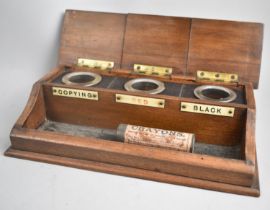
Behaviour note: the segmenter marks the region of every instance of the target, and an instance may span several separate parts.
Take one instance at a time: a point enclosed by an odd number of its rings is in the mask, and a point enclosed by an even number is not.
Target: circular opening
[[[70,83],[71,82],[76,83],[84,83],[94,80],[94,77],[89,75],[75,75],[69,78]]]
[[[229,102],[233,101],[237,98],[237,94],[231,89],[225,87],[219,86],[206,85],[202,85],[194,89],[194,95],[198,98],[204,100],[209,100],[223,102]]]
[[[202,91],[202,94],[205,96],[209,98],[216,99],[221,99],[229,97],[229,93],[226,92],[222,90],[216,89],[206,89]]]
[[[134,83],[132,86],[134,89],[146,91],[153,90],[158,88],[158,85],[154,83],[150,82],[136,82],[138,83]]]
[[[163,82],[157,80],[146,78],[138,78],[127,81],[124,86],[124,87],[127,91],[138,92],[144,92],[150,94],[157,94],[162,92],[165,88],[165,86]]]
[[[103,78],[99,75],[91,72],[72,72],[67,74],[62,77],[62,81],[63,83],[68,85],[91,86],[98,84],[102,79]]]

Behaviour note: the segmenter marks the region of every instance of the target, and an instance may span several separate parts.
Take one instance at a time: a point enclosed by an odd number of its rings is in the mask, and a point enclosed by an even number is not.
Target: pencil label
[[[130,95],[120,94],[116,94],[116,102],[119,103],[123,103],[135,105],[144,106],[155,107],[160,108],[164,108],[165,104],[165,100],[163,99],[152,98],[146,97],[142,97]]]
[[[156,147],[171,149],[188,152],[191,152],[193,147],[194,140],[194,136],[193,134],[167,130],[138,126],[132,125],[128,125],[125,132],[124,136],[125,142],[130,143]]]
[[[186,112],[198,113],[203,114],[213,115],[222,116],[233,117],[234,115],[235,108],[231,107],[227,107],[210,105],[193,103],[181,102],[180,110]]]
[[[98,100],[98,92],[94,91],[90,91],[77,89],[66,88],[56,87],[52,87],[52,94],[55,96],[60,96],[65,97],[76,98],[92,100]]]

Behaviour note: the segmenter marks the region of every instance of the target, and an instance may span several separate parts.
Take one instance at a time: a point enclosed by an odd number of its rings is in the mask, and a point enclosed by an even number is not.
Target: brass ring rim
[[[90,72],[72,72],[67,74],[62,77],[62,81],[64,84],[78,86],[87,86],[85,87],[93,86],[101,82],[102,78],[99,74],[94,73]],[[81,82],[83,83],[78,82],[74,82],[70,81],[71,78],[75,76],[82,76],[85,75],[95,78],[93,79],[92,79],[87,82]]]
[[[237,97],[237,94],[233,90],[222,86],[208,85],[203,85],[194,89],[194,95],[198,98],[204,100],[216,101],[221,102],[226,102],[226,103],[234,101]],[[215,99],[215,98],[208,97],[203,94],[203,90],[204,91],[206,90],[215,90],[222,91],[228,94],[228,96],[224,98]]]
[[[146,78],[135,78],[137,79],[128,80],[130,81],[126,82],[124,86],[127,91],[134,92],[141,92],[151,94],[156,94],[160,93],[165,90],[165,86],[163,82],[157,80]],[[133,85],[138,83],[142,83],[143,82],[147,82],[152,83],[158,86],[157,87],[157,88],[150,90],[140,90],[133,87]]]

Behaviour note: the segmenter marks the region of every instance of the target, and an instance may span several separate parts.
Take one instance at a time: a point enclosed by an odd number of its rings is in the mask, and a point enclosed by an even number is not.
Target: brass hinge
[[[113,68],[114,66],[114,62],[110,61],[98,60],[89,59],[79,58],[77,64],[79,66],[87,67],[92,68],[97,68],[103,70],[109,70]]]
[[[169,67],[153,66],[148,65],[134,64],[134,72],[139,74],[148,75],[166,76],[170,76],[172,73],[173,69]]]
[[[202,80],[218,82],[231,83],[237,83],[238,81],[238,75],[236,74],[226,73],[216,72],[204,71],[200,70],[198,71],[197,72],[197,80]]]

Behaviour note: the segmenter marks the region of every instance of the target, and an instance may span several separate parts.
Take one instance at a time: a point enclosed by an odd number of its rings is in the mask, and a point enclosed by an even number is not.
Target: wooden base
[[[220,191],[224,192],[258,197],[260,195],[259,184],[258,176],[255,177],[254,182],[252,187],[246,187],[228,184],[216,182],[205,180],[197,179],[181,176],[179,176],[163,173],[147,170],[140,169],[117,165],[86,160],[63,157],[52,155],[43,154],[25,151],[17,150],[10,147],[5,153],[6,156],[32,160],[72,167],[76,168],[89,170],[114,174],[126,176],[139,178],[149,180],[187,186],[194,187],[211,190]],[[258,174],[257,166],[256,168],[256,174]]]

